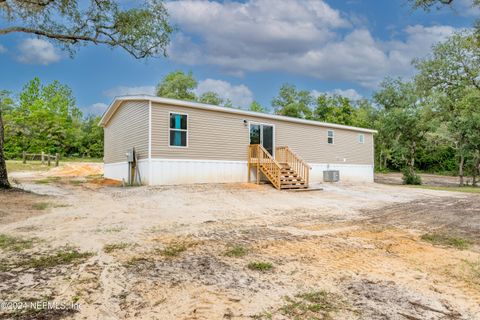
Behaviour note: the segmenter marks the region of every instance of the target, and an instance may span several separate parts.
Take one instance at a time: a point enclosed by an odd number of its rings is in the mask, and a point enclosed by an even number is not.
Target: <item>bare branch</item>
[[[174,31],[167,21],[168,15],[162,0],[147,0],[137,7],[122,10],[117,0],[90,0],[90,5],[85,8],[81,8],[77,1],[53,0],[0,0],[0,12],[6,13],[7,21],[11,21],[14,25],[4,24],[0,30],[0,36],[12,33],[27,33],[57,41],[72,54],[79,43],[105,44],[112,47],[120,47],[136,58],[152,57],[160,53],[166,56],[166,48],[170,40],[170,34]]]

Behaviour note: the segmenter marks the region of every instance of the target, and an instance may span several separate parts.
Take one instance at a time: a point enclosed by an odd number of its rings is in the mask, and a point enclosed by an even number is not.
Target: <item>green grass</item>
[[[46,164],[42,166],[41,162],[37,161],[33,162],[28,162],[25,164],[22,163],[22,161],[8,160],[6,162],[8,172],[25,171],[46,171],[53,167],[48,167]]]
[[[469,261],[465,261],[465,263],[469,266],[471,271],[474,276],[474,277],[480,281],[480,260],[479,260],[475,262]]]
[[[90,252],[79,252],[78,250],[69,248],[63,248],[53,253],[43,254],[39,254],[29,257],[25,257],[16,260],[12,259],[4,259],[0,261],[0,270],[4,272],[17,268],[28,269],[37,269],[39,270],[51,268],[62,265],[75,265],[94,255]]]
[[[32,248],[33,244],[33,240],[31,239],[26,240],[15,237],[9,236],[4,234],[0,234],[0,249],[4,250],[13,251],[21,251],[23,250]]]
[[[347,306],[341,297],[335,294],[323,290],[297,294],[293,297],[285,297],[285,304],[277,309],[252,316],[253,319],[263,320],[267,320],[275,318],[279,316],[283,319],[306,320],[321,320],[319,319],[328,320],[333,319],[333,315]]]
[[[130,245],[127,243],[116,243],[114,244],[106,244],[103,249],[103,251],[107,253],[111,253],[115,251],[124,249],[128,247]]]
[[[256,261],[248,264],[247,267],[251,270],[255,270],[265,272],[270,270],[273,269],[273,265],[271,263],[267,262],[260,262]]]
[[[103,162],[103,158],[87,158],[69,157],[61,158],[63,157],[60,158],[60,163],[71,162],[96,162],[100,163]]]
[[[0,261],[0,272],[6,272],[10,270],[9,264],[8,264],[7,260],[3,259],[1,260]]]
[[[225,251],[224,255],[230,257],[242,257],[246,255],[248,251],[245,247],[238,245],[236,245],[229,248]]]
[[[480,260],[476,261],[471,261],[465,260],[465,262],[468,268],[469,268],[469,272],[470,276],[467,279],[471,282],[479,287],[480,287]]]
[[[47,171],[56,166],[54,161],[51,162],[51,166],[48,166],[46,160],[44,165],[41,164],[41,161],[29,161],[27,160],[26,164],[23,164],[22,160],[7,160],[6,163],[8,172],[29,171]],[[66,159],[60,158],[60,165],[70,162],[90,162],[99,163],[103,162],[103,158],[64,158]]]
[[[72,185],[77,186],[84,184],[87,181],[83,180],[69,180],[68,183]]]
[[[472,242],[466,239],[460,237],[445,235],[447,234],[435,233],[429,233],[421,236],[421,240],[431,243],[435,245],[441,245],[453,247],[461,250],[468,249],[472,244]]]
[[[26,261],[25,265],[32,268],[40,269],[44,269],[62,265],[76,264],[81,262],[93,255],[93,253],[89,252],[80,252],[75,249],[67,249],[58,251],[54,254],[46,255]]]
[[[36,210],[43,210],[47,209],[50,205],[49,203],[45,202],[38,202],[40,203],[36,203],[32,204],[32,208]]]
[[[188,249],[188,244],[184,243],[185,242],[182,242],[178,243],[171,243],[163,249],[159,250],[159,253],[167,257],[175,257],[179,255]]]
[[[480,195],[480,187],[474,187],[470,186],[458,187],[437,186],[421,185],[410,185],[406,187],[434,190],[447,191],[454,192],[475,193],[479,193]]]
[[[154,263],[154,259],[153,261],[151,258],[136,256],[131,258],[123,264],[127,267],[135,267],[141,265],[149,264]]]
[[[48,177],[43,179],[35,180],[35,184],[47,184],[57,182],[62,178],[53,176],[52,177]]]
[[[289,297],[285,298],[287,303],[278,310],[283,315],[291,319],[333,319],[332,314],[338,311],[342,306],[342,301],[339,296],[322,290],[322,291],[309,292],[295,295],[293,298]]]

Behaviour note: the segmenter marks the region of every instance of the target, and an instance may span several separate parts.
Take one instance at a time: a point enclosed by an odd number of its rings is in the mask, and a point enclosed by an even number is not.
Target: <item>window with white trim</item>
[[[364,144],[365,140],[365,135],[363,134],[359,134],[358,137],[358,143],[363,144]]]
[[[173,147],[187,147],[188,132],[187,115],[185,114],[174,113],[170,113],[170,117],[169,140],[169,145]]]
[[[330,144],[334,144],[334,131],[332,130],[327,130],[327,143]]]

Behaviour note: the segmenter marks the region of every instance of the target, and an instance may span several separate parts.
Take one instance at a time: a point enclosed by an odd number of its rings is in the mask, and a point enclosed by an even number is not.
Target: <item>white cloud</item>
[[[385,51],[387,52],[391,72],[394,73],[402,74],[402,70],[406,72],[405,67],[408,71],[412,70],[411,63],[412,59],[424,57],[426,55],[431,51],[432,46],[436,43],[446,40],[456,29],[450,26],[441,26],[425,27],[421,25],[417,25],[413,26],[408,26],[404,31],[406,35],[406,41],[392,41],[385,43]]]
[[[195,95],[200,95],[205,92],[210,91],[215,91],[222,99],[230,99],[235,106],[246,107],[253,101],[253,94],[247,86],[243,85],[233,85],[228,82],[222,80],[208,79],[198,81],[198,85],[195,91]],[[155,86],[116,86],[103,92],[104,95],[110,98],[127,95],[142,95],[140,94],[155,95],[156,90]]]
[[[348,89],[344,90],[340,89],[336,89],[331,92],[334,94],[336,94],[347,98],[351,100],[359,100],[363,98],[364,97],[360,94],[354,89]]]
[[[104,112],[108,107],[108,105],[104,103],[98,102],[99,103],[95,103],[89,106],[84,110],[86,111],[85,113],[87,114],[102,115]]]
[[[221,98],[230,100],[234,106],[244,107],[248,107],[253,101],[253,94],[247,86],[243,85],[233,85],[228,82],[221,80],[210,79],[206,79],[199,82],[194,94],[200,95],[208,91],[212,91],[218,94]]]
[[[7,50],[4,46],[0,45],[0,54],[3,53],[5,53]]]
[[[51,63],[59,61],[61,57],[56,51],[53,45],[49,42],[41,39],[30,38],[23,41],[19,46],[20,52],[17,60],[23,63],[36,64],[47,65]]]
[[[119,96],[130,95],[139,95],[143,94],[150,95],[155,95],[155,86],[135,86],[131,87],[127,86],[116,86],[105,91],[102,93],[106,96],[112,98]]]
[[[324,92],[313,90],[311,92],[312,96],[316,98],[325,93],[328,95],[338,95],[342,96],[351,100],[359,100],[363,98],[363,96],[354,89],[333,89],[335,90]]]
[[[285,71],[328,80],[351,81],[366,87],[374,87],[386,75],[410,76],[413,72],[411,58],[426,55],[433,44],[444,39],[456,29],[446,26],[427,27],[419,25],[406,27],[399,36],[401,40],[382,40],[374,38],[369,30],[364,27],[357,27],[339,11],[332,8],[322,0],[284,0],[280,6],[276,0],[248,0],[244,3],[230,1],[222,3],[211,1],[180,0],[166,3],[173,21],[178,25],[181,31],[175,38],[169,50],[172,58],[179,62],[192,65],[202,64],[219,66],[230,74],[241,74],[251,71]]]
[[[454,9],[460,14],[464,16],[472,16],[476,17],[480,16],[480,10],[479,6],[473,4],[473,0],[460,0],[456,2],[454,2]]]

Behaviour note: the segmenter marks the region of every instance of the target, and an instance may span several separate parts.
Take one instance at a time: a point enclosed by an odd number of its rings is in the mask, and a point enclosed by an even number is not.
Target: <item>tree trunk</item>
[[[464,185],[464,156],[462,153],[460,157],[459,168],[459,184],[462,188]]]
[[[477,151],[477,155],[475,160],[473,172],[472,179],[472,184],[473,186],[477,186],[477,178],[480,174],[480,155]]]
[[[383,151],[380,151],[379,156],[379,169],[382,170],[383,170]]]
[[[0,110],[0,189],[6,189],[11,187],[8,178],[5,160],[3,151],[4,141],[4,130],[2,117],[2,113]]]
[[[412,174],[416,171],[414,169],[415,165],[415,161],[416,147],[416,142],[413,142],[410,152],[410,159],[409,164],[410,170]]]

